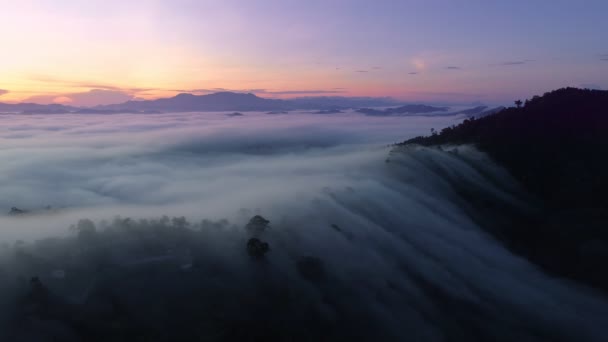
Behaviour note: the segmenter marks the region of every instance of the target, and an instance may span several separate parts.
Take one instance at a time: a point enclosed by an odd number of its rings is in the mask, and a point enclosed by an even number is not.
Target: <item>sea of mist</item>
[[[285,114],[246,113],[242,116],[213,113],[94,115],[0,115],[0,211],[16,207],[31,213],[17,216],[0,215],[0,331],[17,341],[86,340],[88,336],[139,337],[149,340],[317,340],[446,341],[455,340],[542,341],[547,340],[602,341],[608,325],[608,301],[593,290],[570,281],[550,276],[524,259],[513,254],[486,232],[485,219],[461,194],[464,187],[480,198],[524,211],[533,210],[515,181],[483,154],[469,146],[434,148],[411,147],[396,149],[388,145],[460,122],[464,117],[367,117],[356,113],[326,114],[295,113]],[[70,308],[41,318],[22,308],[31,277],[37,277],[54,295],[56,306]],[[271,223],[258,237],[269,244],[270,250],[262,259],[250,258],[245,247],[251,235],[244,227],[253,215],[261,215]],[[123,329],[90,322],[113,320],[133,325]],[[120,303],[120,310],[95,304],[109,298]],[[94,226],[96,236],[83,238],[78,229]]]

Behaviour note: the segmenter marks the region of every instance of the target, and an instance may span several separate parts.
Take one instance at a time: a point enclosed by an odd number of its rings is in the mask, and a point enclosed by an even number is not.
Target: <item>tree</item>
[[[517,107],[517,108],[521,108],[522,104],[522,101],[521,100],[517,100],[514,102]]]

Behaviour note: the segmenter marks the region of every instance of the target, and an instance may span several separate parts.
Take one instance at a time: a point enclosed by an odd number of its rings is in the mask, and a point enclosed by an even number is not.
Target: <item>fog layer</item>
[[[531,210],[513,179],[472,147],[392,149],[385,145],[455,123],[459,117],[366,117],[356,114],[275,116],[257,113],[228,117],[223,113],[193,114],[0,116],[0,208],[30,210],[30,214],[0,217],[0,308],[5,332],[17,340],[62,338],[66,340],[87,340],[88,336],[132,337],[135,331],[155,340],[261,338],[288,340],[344,339],[437,341],[452,340],[602,340],[608,318],[606,299],[577,284],[548,276],[522,258],[515,256],[486,233],[484,214],[475,212],[460,188],[474,192],[478,198],[522,210]],[[22,309],[33,276],[53,293],[53,304],[70,309],[40,312]],[[270,250],[262,258],[248,256],[247,243],[253,236],[269,244]],[[254,214],[271,221],[265,229],[253,233],[244,227]],[[108,328],[94,322],[102,311],[128,328]],[[96,303],[110,297],[116,307],[99,309]]]

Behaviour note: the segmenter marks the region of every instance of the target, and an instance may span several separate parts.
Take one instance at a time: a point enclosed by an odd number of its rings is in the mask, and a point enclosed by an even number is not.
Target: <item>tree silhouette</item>
[[[514,102],[517,107],[517,108],[521,108],[522,104],[522,101],[521,100],[517,100]]]

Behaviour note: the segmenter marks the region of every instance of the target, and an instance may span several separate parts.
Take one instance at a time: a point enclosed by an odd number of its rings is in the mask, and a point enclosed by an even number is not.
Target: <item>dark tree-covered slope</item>
[[[507,108],[495,114],[478,119],[469,119],[457,126],[445,128],[438,133],[430,136],[411,139],[401,144],[415,143],[427,146],[445,144],[473,144],[488,154],[496,161],[505,167],[532,192],[555,207],[581,208],[596,207],[608,207],[608,91],[564,88],[528,100],[520,107]]]
[[[525,220],[515,220],[495,236],[513,250],[558,275],[573,278],[608,292],[608,273],[604,267],[608,262],[608,91],[568,88],[564,88],[547,93],[480,119],[468,119],[459,125],[446,128],[427,137],[416,137],[398,145],[417,144],[428,146],[454,144],[474,144],[506,169],[533,195],[539,200],[534,206],[540,206],[538,214]],[[491,232],[496,227],[485,227]]]

